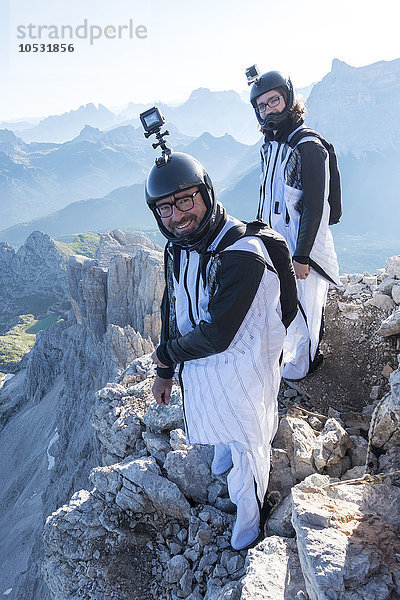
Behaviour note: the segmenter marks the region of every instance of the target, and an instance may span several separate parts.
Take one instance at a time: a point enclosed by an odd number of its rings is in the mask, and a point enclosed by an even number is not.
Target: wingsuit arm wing
[[[316,237],[323,213],[323,208],[325,188],[325,162],[327,154],[323,146],[312,141],[300,143],[298,147],[301,153],[301,177],[303,192],[301,200],[302,206],[297,242],[294,254],[293,259],[300,263],[308,264],[310,253]]]
[[[158,357],[166,365],[205,357],[222,352],[228,348],[245,317],[252,303],[258,288],[266,266],[264,259],[256,254],[244,251],[231,250],[223,252],[219,255],[220,264],[217,276],[217,288],[209,304],[208,311],[211,317],[211,322],[202,321],[184,336],[161,343],[157,350]]]

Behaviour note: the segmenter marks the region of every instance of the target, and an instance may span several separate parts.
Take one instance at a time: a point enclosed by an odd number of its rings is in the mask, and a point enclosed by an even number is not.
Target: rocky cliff
[[[354,67],[334,58],[331,70],[321,81],[314,85],[307,100],[308,118],[307,123],[328,138],[340,153],[351,153],[357,156],[369,151],[381,152],[390,154],[395,149],[399,150],[399,138],[400,130],[396,107],[400,93],[400,59],[389,61],[381,61],[362,67]]]
[[[0,587],[11,598],[39,600],[144,600],[152,598],[202,600],[284,600],[363,600],[400,598],[400,574],[398,565],[400,520],[400,496],[396,476],[382,476],[375,484],[342,484],[368,472],[388,474],[400,470],[400,377],[397,354],[400,349],[400,257],[394,257],[376,274],[343,275],[343,290],[330,292],[324,348],[326,366],[299,385],[283,385],[280,394],[280,424],[272,452],[271,490],[277,490],[283,499],[267,522],[266,539],[250,552],[234,552],[229,545],[235,510],[227,495],[226,476],[214,477],[210,473],[211,447],[185,445],[180,392],[176,386],[169,407],[156,406],[151,395],[153,372],[149,355],[159,332],[158,306],[162,284],[162,254],[152,243],[138,244],[118,232],[111,233],[96,261],[77,256],[70,260],[68,277],[73,311],[68,319],[41,333],[29,357],[27,368],[5,383],[0,392],[2,426],[0,448],[6,467],[6,484],[2,492],[2,527],[6,540],[0,558],[4,567]],[[368,433],[374,411],[375,430]]]
[[[102,266],[95,260],[77,256],[71,258],[67,268],[72,309],[68,318],[39,333],[34,347],[30,353],[26,367],[0,389],[0,440],[4,477],[1,521],[4,543],[1,550],[2,574],[1,589],[13,588],[13,598],[49,599],[49,591],[40,574],[43,550],[41,536],[45,517],[68,500],[75,490],[87,486],[89,471],[101,463],[99,444],[89,420],[95,392],[117,376],[136,357],[152,351],[153,342],[159,335],[159,314],[155,307],[159,307],[163,273],[161,250],[149,242],[145,245],[135,245],[132,237],[128,253],[121,253],[121,244],[110,233],[108,237],[120,250],[116,257],[110,249],[108,265],[106,253],[102,253]],[[121,324],[121,312],[124,301],[129,309],[125,323]]]
[[[7,242],[0,242],[0,333],[10,320],[19,314],[31,313],[40,315],[45,314],[48,307],[57,302],[65,300],[68,296],[68,288],[66,274],[67,258],[57,247],[55,242],[50,236],[39,231],[34,231],[16,252]]]

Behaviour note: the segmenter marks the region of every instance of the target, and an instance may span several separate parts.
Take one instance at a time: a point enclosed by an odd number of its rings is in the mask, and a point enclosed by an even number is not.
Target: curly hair
[[[304,117],[306,110],[304,103],[301,97],[295,96],[293,106],[289,110],[290,119],[293,125],[295,125],[304,119]],[[288,102],[288,89],[284,86],[280,86],[276,88],[279,93],[283,95],[286,106]]]
[[[300,97],[296,97],[293,105],[290,109],[289,112],[294,124],[298,123],[302,120],[304,120],[304,116],[306,111],[306,109],[305,105],[303,101]]]

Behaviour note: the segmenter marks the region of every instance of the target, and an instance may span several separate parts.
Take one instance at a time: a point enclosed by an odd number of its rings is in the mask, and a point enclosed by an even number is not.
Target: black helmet
[[[181,246],[193,248],[210,230],[214,222],[217,205],[211,180],[201,163],[188,154],[179,152],[172,152],[166,160],[155,164],[149,172],[145,186],[145,192],[146,202],[156,218],[160,231],[171,243],[175,243]],[[180,237],[174,235],[164,227],[162,220],[155,210],[155,202],[176,193],[194,187],[198,187],[207,209],[206,213],[198,229],[188,235]]]
[[[270,71],[259,77],[251,87],[250,99],[256,114],[257,119],[261,126],[263,132],[277,130],[282,123],[287,119],[290,110],[294,102],[294,95],[293,86],[290,78],[285,78],[279,71]],[[280,113],[273,113],[267,114],[263,120],[258,112],[256,100],[259,96],[274,89],[282,92],[285,99],[285,109]]]

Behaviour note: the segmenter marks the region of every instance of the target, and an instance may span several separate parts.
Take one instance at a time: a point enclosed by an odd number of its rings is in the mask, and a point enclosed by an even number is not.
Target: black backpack
[[[243,237],[251,236],[260,238],[267,250],[273,264],[268,266],[269,269],[274,271],[278,276],[280,281],[280,301],[282,313],[282,321],[287,329],[295,317],[297,312],[297,285],[289,249],[285,240],[281,235],[272,229],[262,220],[258,219],[248,223],[244,222],[237,226],[230,228],[222,238],[212,253],[217,254]]]
[[[336,152],[332,144],[326,140],[317,132],[308,128],[302,128],[294,134],[288,142],[288,143],[291,148],[295,148],[302,139],[306,137],[314,137],[319,140],[328,152],[329,160],[330,180],[328,201],[330,205],[330,210],[329,225],[337,224],[340,220],[342,212],[341,181]]]

